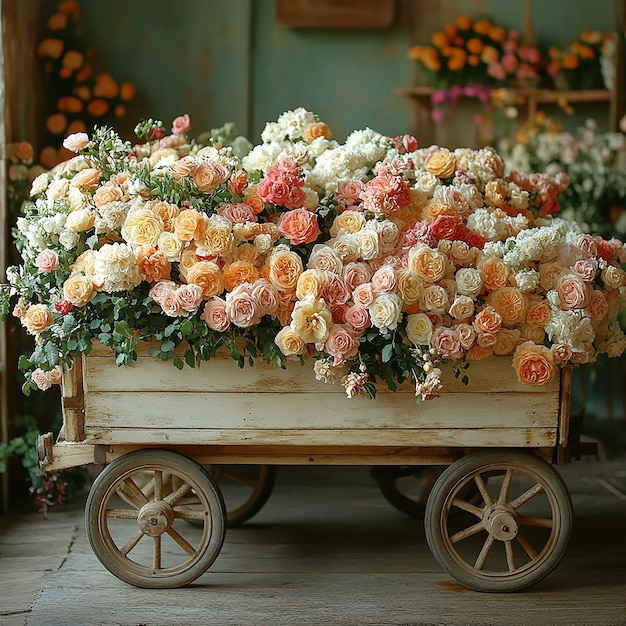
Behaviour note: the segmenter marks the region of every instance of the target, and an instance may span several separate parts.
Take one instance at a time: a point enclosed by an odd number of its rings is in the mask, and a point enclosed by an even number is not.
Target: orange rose
[[[551,310],[549,304],[545,301],[541,301],[530,304],[525,315],[525,321],[529,324],[544,325],[551,319]]]
[[[492,348],[488,346],[482,346],[477,343],[475,343],[468,351],[465,356],[466,359],[475,361],[484,359],[490,357],[493,353]]]
[[[474,328],[480,333],[494,334],[500,330],[502,324],[502,320],[500,315],[493,306],[488,305],[483,308],[476,316],[473,323]]]
[[[510,273],[510,269],[503,260],[496,257],[483,257],[478,263],[478,268],[481,272],[484,287],[489,291],[493,291],[505,287],[508,283]]]
[[[160,280],[169,280],[171,272],[171,263],[163,253],[148,245],[146,248],[140,250],[137,254],[137,260],[140,272],[144,280],[150,283],[158,282]]]
[[[327,139],[331,137],[331,132],[327,125],[323,122],[316,122],[308,125],[305,129],[303,133],[303,140],[310,144],[317,138],[322,137],[327,138]]]
[[[102,173],[100,170],[93,168],[82,169],[72,180],[71,184],[84,190],[95,188],[99,183]]]
[[[237,286],[243,283],[253,284],[259,277],[259,272],[252,262],[243,260],[239,260],[224,266],[223,273],[224,286],[227,291],[231,291]]]
[[[513,287],[504,287],[491,293],[489,297],[489,301],[499,313],[502,319],[503,324],[511,326],[524,320],[526,311],[528,307],[528,297],[517,288]]]
[[[523,384],[538,386],[543,385],[549,382],[553,379],[555,372],[554,362],[551,350],[545,346],[536,344],[532,342],[526,342],[518,346],[513,356],[513,364],[518,380]]]

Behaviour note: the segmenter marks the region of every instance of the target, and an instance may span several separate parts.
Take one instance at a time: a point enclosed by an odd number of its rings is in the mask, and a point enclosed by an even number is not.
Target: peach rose
[[[316,269],[341,274],[343,269],[343,264],[341,260],[337,255],[333,248],[325,244],[316,244],[311,251],[307,265],[307,269]]]
[[[219,295],[223,292],[224,288],[222,272],[217,264],[211,261],[199,261],[188,269],[185,279],[188,284],[195,284],[200,286],[203,291],[203,298],[207,299],[213,296]]]
[[[206,323],[209,328],[218,332],[225,332],[230,326],[230,320],[227,313],[225,300],[217,296],[212,296],[206,303],[201,318]]]
[[[592,282],[596,275],[597,271],[597,267],[596,263],[590,260],[584,259],[580,259],[576,261],[572,269],[578,275],[586,282]]]
[[[438,250],[435,250],[426,245],[418,245],[413,247],[409,251],[408,264],[408,268],[428,283],[434,283],[443,278],[446,272],[448,261],[446,255]]]
[[[290,325],[291,329],[306,343],[312,343],[325,342],[328,336],[331,327],[333,323],[332,319],[332,315],[326,304],[321,300],[317,300],[309,296],[303,300],[296,302],[292,314],[292,321]]]
[[[523,384],[538,386],[543,385],[549,382],[553,379],[555,372],[555,368],[552,353],[546,346],[534,344],[533,342],[525,342],[517,347],[513,356],[513,364],[518,380]]]
[[[234,262],[226,265],[223,269],[223,278],[224,286],[227,291],[231,291],[237,286],[244,283],[253,284],[259,277],[259,272],[255,265],[247,261],[234,261]]]
[[[493,291],[505,287],[508,283],[510,273],[510,269],[503,260],[496,257],[483,257],[478,263],[478,268],[481,273],[484,287],[489,291]]]
[[[588,286],[578,274],[571,273],[567,273],[561,275],[558,279],[555,286],[561,306],[562,310],[570,310],[581,309],[588,305],[591,293]]]
[[[607,290],[617,289],[624,285],[624,278],[625,274],[623,269],[613,265],[607,265],[607,267],[601,271],[601,278]]]
[[[167,257],[160,251],[152,247],[148,246],[137,252],[137,261],[142,278],[150,283],[157,282],[161,280],[165,280],[170,278],[171,270],[171,263]]]
[[[277,246],[270,255],[267,262],[269,266],[268,279],[280,290],[287,291],[291,291],[295,290],[299,276],[303,271],[302,261],[297,253],[282,246]]]
[[[588,309],[592,317],[593,324],[596,325],[606,318],[609,310],[609,306],[605,293],[597,289],[594,289],[589,300]]]
[[[330,233],[331,237],[336,237],[340,232],[355,233],[359,231],[366,224],[366,218],[362,212],[353,210],[347,210],[337,216],[336,216],[330,229]]]
[[[564,364],[568,362],[571,358],[572,354],[571,348],[567,345],[563,344],[554,344],[551,348],[552,355],[554,360],[555,364]]]
[[[187,155],[174,162],[170,166],[176,180],[180,180],[186,177],[191,177],[195,173],[198,163],[196,159],[192,156]]]
[[[59,266],[59,259],[58,254],[54,251],[49,249],[45,249],[38,254],[35,260],[35,265],[37,268],[39,273],[48,273],[56,270]]]
[[[424,160],[423,165],[426,171],[442,179],[452,178],[456,170],[456,159],[454,153],[446,148],[438,148],[426,156]]]
[[[93,200],[96,206],[97,207],[101,207],[109,203],[122,200],[123,195],[121,189],[115,185],[107,183],[98,188],[94,194]]]
[[[487,305],[480,310],[473,321],[473,325],[479,333],[487,333],[494,334],[498,332],[502,325],[502,318],[496,309],[493,306]]]
[[[477,335],[475,329],[470,325],[466,323],[460,323],[455,326],[455,328],[458,333],[460,342],[462,347],[467,350],[473,345],[476,339]]]
[[[476,361],[484,359],[490,357],[493,353],[493,349],[489,346],[482,346],[476,342],[466,353],[466,359],[472,361]]]
[[[531,303],[526,311],[525,318],[526,323],[530,324],[534,324],[542,326],[546,324],[551,318],[551,310],[547,301],[544,300]]]
[[[21,319],[22,324],[30,334],[36,334],[43,331],[54,323],[54,318],[51,312],[45,304],[35,304],[28,307],[28,308]]]
[[[304,130],[302,136],[303,140],[307,143],[312,143],[316,138],[323,137],[327,139],[331,137],[331,132],[327,125],[323,122],[319,121],[308,124]]]
[[[175,292],[180,308],[187,312],[192,313],[196,311],[202,302],[203,292],[202,288],[200,286],[193,284],[183,284],[178,287]]]
[[[364,307],[369,307],[374,299],[374,291],[371,283],[368,282],[357,286],[353,291],[352,297],[355,304]]]
[[[77,273],[70,275],[63,285],[63,295],[64,299],[70,302],[75,306],[83,306],[92,300],[96,293],[96,289],[92,279],[82,274]]]
[[[180,212],[178,216],[174,220],[174,234],[183,241],[189,241],[194,240],[201,241],[206,231],[206,224],[203,215],[198,211],[194,209],[185,209]]]
[[[526,311],[528,307],[528,297],[516,287],[504,287],[491,293],[488,299],[490,303],[500,315],[503,324],[511,326],[524,320]]]
[[[520,332],[512,329],[501,329],[496,334],[496,341],[493,346],[493,353],[496,355],[508,355],[513,354],[519,340]]]
[[[372,273],[368,265],[362,262],[352,262],[347,264],[343,267],[342,274],[349,288],[352,290],[358,285],[366,283],[370,281]]]
[[[233,231],[233,224],[227,219],[221,216],[215,214],[206,219],[205,226],[204,236],[202,240],[198,242],[207,255],[226,257],[234,251],[236,245],[235,238]]]
[[[448,294],[444,288],[440,285],[430,285],[425,288],[421,298],[420,299],[420,305],[423,310],[438,314],[442,314],[448,311],[450,303]]]
[[[449,308],[449,314],[454,318],[458,320],[466,319],[470,317],[474,314],[475,306],[473,299],[471,297],[463,295],[457,295]]]
[[[311,243],[315,241],[321,233],[316,214],[304,208],[296,208],[280,215],[277,224],[282,236],[288,238],[292,244],[297,245]]]
[[[301,300],[308,296],[312,296],[315,298],[320,298],[324,284],[325,273],[317,269],[307,269],[299,276],[296,287],[296,296]]]
[[[88,190],[97,187],[97,186],[103,173],[99,170],[94,168],[86,168],[77,173],[71,181],[71,185],[79,188],[83,190]]]
[[[200,161],[193,172],[192,177],[195,184],[203,193],[210,193],[216,189],[222,182],[225,182],[223,170],[223,168],[218,169],[217,164],[209,161]]]
[[[422,297],[425,287],[423,280],[417,274],[406,268],[400,268],[396,273],[396,290],[405,305],[409,306],[418,303]]]
[[[558,279],[566,270],[560,263],[554,262],[550,262],[548,263],[542,263],[539,268],[540,278],[540,286],[546,291],[553,289]]]

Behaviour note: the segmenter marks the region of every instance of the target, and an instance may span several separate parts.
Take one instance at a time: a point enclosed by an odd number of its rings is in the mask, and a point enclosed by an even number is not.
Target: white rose
[[[356,233],[355,235],[360,257],[365,260],[369,260],[374,259],[380,255],[378,234],[375,231],[367,229],[363,229]]]
[[[49,172],[44,172],[40,174],[33,180],[30,191],[30,197],[34,197],[42,193],[47,189],[49,180]]]
[[[78,234],[68,229],[63,229],[59,235],[59,242],[65,249],[69,250],[74,249],[78,245],[80,238]]]
[[[378,328],[382,334],[395,329],[402,316],[402,310],[401,312],[402,303],[399,297],[393,293],[381,293],[376,296],[373,301],[368,307],[372,324]]]

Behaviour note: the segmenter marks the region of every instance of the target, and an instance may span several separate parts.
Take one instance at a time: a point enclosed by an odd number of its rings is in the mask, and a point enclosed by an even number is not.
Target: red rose
[[[60,299],[55,305],[56,311],[62,315],[66,315],[72,311],[74,305],[69,301],[64,299]]]

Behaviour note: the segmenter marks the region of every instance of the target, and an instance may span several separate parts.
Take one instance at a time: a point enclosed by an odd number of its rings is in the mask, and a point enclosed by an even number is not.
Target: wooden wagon
[[[178,369],[149,355],[144,345],[132,367],[116,367],[112,352],[98,344],[88,356],[83,355],[64,376],[62,388],[64,426],[56,443],[50,433],[39,438],[41,467],[49,471],[92,463],[106,465],[92,485],[86,504],[86,531],[94,552],[105,567],[124,582],[145,588],[168,588],[186,585],[206,571],[221,551],[227,521],[224,500],[208,466],[305,464],[366,465],[382,468],[446,467],[429,490],[425,511],[425,531],[430,548],[444,569],[462,584],[480,591],[513,591],[528,587],[548,575],[561,560],[569,540],[573,512],[567,488],[552,464],[568,461],[570,371],[565,368],[551,384],[535,388],[518,383],[509,357],[495,357],[471,364],[468,387],[445,370],[442,397],[418,404],[411,384],[394,393],[380,390],[375,400],[359,397],[347,399],[343,387],[317,381],[311,367],[294,364],[285,370],[260,363],[240,369],[228,355],[205,362],[198,368]]]

